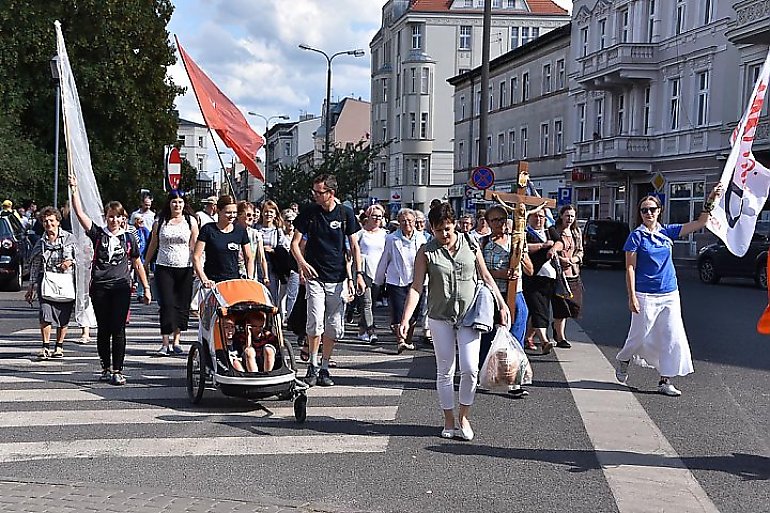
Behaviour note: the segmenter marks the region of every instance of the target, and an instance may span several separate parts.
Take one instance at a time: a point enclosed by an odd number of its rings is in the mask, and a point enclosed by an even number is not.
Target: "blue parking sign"
[[[557,205],[561,207],[562,206],[572,204],[572,188],[568,187],[559,187],[558,190],[557,201]]]

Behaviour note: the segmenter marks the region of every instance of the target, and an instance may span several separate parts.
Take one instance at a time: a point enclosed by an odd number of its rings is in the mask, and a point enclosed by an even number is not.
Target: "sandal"
[[[300,349],[300,357],[301,361],[305,362],[309,361],[310,358],[309,347],[308,345],[302,345]]]
[[[60,346],[56,346],[55,350],[50,356],[53,358],[62,358],[64,357],[63,348]]]
[[[48,348],[42,348],[37,354],[37,359],[40,360],[48,360],[51,356],[50,349]]]

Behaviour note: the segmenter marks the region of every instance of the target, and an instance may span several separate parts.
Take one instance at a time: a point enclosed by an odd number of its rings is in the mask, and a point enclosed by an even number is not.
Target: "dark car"
[[[715,243],[705,246],[700,250],[697,260],[699,277],[702,282],[709,284],[716,284],[724,277],[737,277],[752,278],[756,285],[763,288],[767,288],[767,271],[766,266],[768,249],[770,245],[770,238],[767,231],[760,232],[759,229],[753,236],[747,253],[742,257],[738,257],[732,254],[721,240]]]
[[[23,278],[29,275],[29,257],[31,249],[27,235],[6,217],[0,217],[0,287],[5,290],[14,291],[21,290]]]
[[[625,262],[625,254],[623,247],[630,233],[629,226],[625,222],[610,220],[588,220],[583,229],[583,239],[584,251],[583,262],[585,266],[592,267],[598,264],[618,266],[623,266]]]

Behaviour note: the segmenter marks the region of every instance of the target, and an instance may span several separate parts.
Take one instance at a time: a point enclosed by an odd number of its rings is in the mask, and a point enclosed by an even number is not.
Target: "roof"
[[[450,12],[453,0],[413,0],[409,10],[415,12]],[[568,11],[560,7],[551,0],[526,0],[530,11],[533,14],[547,15],[551,14],[556,15],[567,15]],[[493,14],[499,13],[502,10],[494,9]],[[473,9],[465,8],[466,12]],[[474,9],[480,11],[483,9]]]
[[[188,120],[181,118],[179,118],[179,126],[190,126],[202,128],[207,128],[207,126],[199,123]]]

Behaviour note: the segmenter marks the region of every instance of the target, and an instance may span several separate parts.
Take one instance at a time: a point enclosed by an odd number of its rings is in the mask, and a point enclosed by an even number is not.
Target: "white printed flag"
[[[756,83],[747,109],[730,139],[732,147],[720,179],[724,192],[718,201],[706,227],[724,241],[730,252],[739,257],[746,254],[755,230],[756,222],[770,192],[770,171],[757,161],[751,151],[770,78],[770,50]]]

